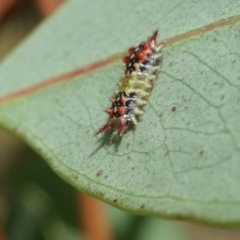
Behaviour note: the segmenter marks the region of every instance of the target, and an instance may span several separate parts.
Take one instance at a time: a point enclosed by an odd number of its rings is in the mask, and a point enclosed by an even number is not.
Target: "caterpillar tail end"
[[[111,126],[110,122],[108,122],[100,128],[95,134],[95,136],[111,128]]]

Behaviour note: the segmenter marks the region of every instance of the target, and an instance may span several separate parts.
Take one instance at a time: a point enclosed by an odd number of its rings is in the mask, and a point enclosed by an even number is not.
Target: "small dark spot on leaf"
[[[176,106],[172,107],[172,112],[174,112],[178,109],[175,107]]]
[[[184,220],[185,218],[181,215],[176,215],[174,218],[174,219],[179,220]]]
[[[73,179],[77,180],[78,178],[78,176],[74,174],[72,176]]]
[[[200,157],[201,156],[205,153],[204,152],[202,149],[199,153]]]
[[[132,167],[132,171],[133,170],[136,168]]]
[[[17,133],[18,129],[17,127],[16,127],[11,130],[15,133]]]
[[[129,156],[126,158],[129,160],[131,160],[131,157]]]
[[[116,203],[117,203],[117,199],[114,199],[113,202]]]
[[[186,107],[183,109],[188,110],[188,106],[184,106]]]
[[[222,101],[225,97],[225,95],[222,95],[221,98]]]
[[[189,122],[187,122],[188,127],[191,123]]]
[[[96,175],[96,176],[100,176],[103,172],[103,170],[99,170]]]
[[[144,209],[145,205],[146,204],[142,204],[140,208],[143,209]]]
[[[104,177],[107,178],[109,176],[107,175]]]

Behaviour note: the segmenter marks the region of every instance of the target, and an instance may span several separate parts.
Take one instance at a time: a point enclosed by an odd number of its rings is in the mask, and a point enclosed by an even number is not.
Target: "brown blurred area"
[[[22,10],[31,6],[35,7],[35,10],[38,11],[39,15],[43,18],[44,18],[52,14],[65,0],[50,0],[52,1],[46,0],[1,0],[0,3],[0,22],[4,19],[9,18],[9,16],[14,15]]]
[[[25,38],[41,21],[43,19],[47,17],[53,13],[65,0],[50,0],[52,1],[44,0],[0,0],[0,60],[13,48]]]
[[[30,33],[42,20],[52,14],[65,0],[7,0],[0,0],[0,61]],[[14,173],[18,169],[24,168],[24,164],[28,164],[19,156],[23,155],[27,147],[23,142],[4,132],[0,131],[0,240],[4,239],[4,227],[1,223],[5,221],[11,209],[11,198],[13,198],[13,193],[8,185],[8,176]],[[199,240],[236,240],[240,239],[240,230],[236,229],[230,230],[207,227],[182,222],[178,224],[186,234],[186,239]]]

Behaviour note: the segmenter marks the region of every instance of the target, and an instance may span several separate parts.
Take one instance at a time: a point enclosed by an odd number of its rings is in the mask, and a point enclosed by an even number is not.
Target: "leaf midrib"
[[[60,74],[60,75],[49,78],[31,86],[19,90],[5,95],[0,98],[0,106],[5,104],[27,96],[39,91],[47,88],[51,86],[75,79],[77,77],[82,76],[91,72],[97,70],[114,63],[119,60],[123,57],[124,53],[123,52],[108,57],[87,65],[78,68],[68,72]],[[222,19],[218,21],[187,32],[161,41],[160,44],[164,44],[165,49],[170,47],[175,44],[194,37],[198,37],[214,30],[228,26],[240,22],[240,17],[239,15],[233,16],[229,18]]]

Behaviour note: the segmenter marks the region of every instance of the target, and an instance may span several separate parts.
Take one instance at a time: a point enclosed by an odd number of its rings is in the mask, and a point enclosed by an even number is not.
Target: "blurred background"
[[[4,132],[0,131],[0,240],[73,240],[77,239],[84,240],[197,240],[234,240],[240,239],[240,231],[236,229],[228,230],[206,227],[194,224],[175,221],[169,221],[147,217],[131,215],[94,199],[79,192],[58,177],[42,159],[22,142],[15,138]],[[56,11],[64,2],[64,0],[0,0],[0,62],[36,28],[43,21]]]

